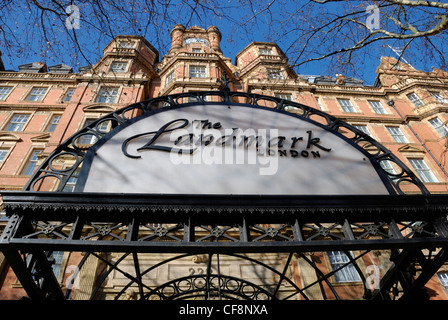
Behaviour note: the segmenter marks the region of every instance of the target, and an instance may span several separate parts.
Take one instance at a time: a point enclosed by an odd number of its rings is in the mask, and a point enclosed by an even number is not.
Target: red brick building
[[[448,73],[435,69],[431,72],[420,71],[391,57],[382,57],[378,67],[374,85],[364,85],[362,80],[339,75],[332,76],[296,74],[288,64],[288,58],[276,43],[256,42],[248,44],[233,60],[225,56],[220,48],[221,32],[213,26],[205,30],[198,27],[187,28],[177,24],[171,31],[172,47],[164,57],[145,39],[135,36],[118,36],[103,50],[103,56],[95,65],[81,68],[77,74],[67,65],[48,66],[38,62],[20,66],[18,71],[0,71],[0,190],[21,190],[36,167],[60,144],[93,120],[118,109],[139,101],[169,94],[205,90],[220,90],[223,85],[219,80],[225,74],[231,79],[230,90],[240,92],[247,92],[279,97],[313,107],[348,122],[369,135],[386,147],[417,174],[431,193],[448,193],[448,166],[446,162],[446,142],[448,115]],[[0,258],[0,299],[16,299],[25,295],[4,258]],[[431,299],[448,299],[448,264],[426,285]],[[343,297],[358,298],[357,290],[362,290],[363,284],[355,279],[348,285],[338,287]],[[309,257],[321,263],[323,269],[331,269],[339,253],[332,251],[332,257],[318,253]],[[295,261],[294,279],[299,283],[310,276],[310,271]],[[63,270],[80,259],[80,255],[65,253],[59,266]],[[371,259],[385,264],[384,256],[372,254],[363,258],[366,267]],[[331,298],[331,292],[323,291],[314,295],[316,299]],[[59,279],[62,287],[70,273],[62,270]],[[386,170],[400,170],[391,164],[385,163]],[[411,186],[404,186],[409,194],[417,191]],[[3,228],[7,220],[3,213],[0,223]],[[93,135],[90,141],[82,141],[87,144],[95,142]],[[333,277],[332,282],[344,281]],[[291,107],[290,112],[299,112]]]

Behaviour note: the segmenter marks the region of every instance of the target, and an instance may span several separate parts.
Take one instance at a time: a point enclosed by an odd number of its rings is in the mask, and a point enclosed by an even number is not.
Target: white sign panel
[[[318,125],[289,114],[251,106],[193,105],[159,112],[122,127],[110,139],[99,142],[94,155],[84,163],[83,174],[87,174],[84,180],[84,189],[76,190],[88,192],[175,194],[246,194],[285,195],[313,195],[390,194],[367,156],[355,146],[340,136]]]

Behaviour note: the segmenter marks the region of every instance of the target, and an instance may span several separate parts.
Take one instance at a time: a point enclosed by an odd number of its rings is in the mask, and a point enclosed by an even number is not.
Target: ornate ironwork
[[[90,296],[91,300],[101,295],[101,289],[111,272],[116,271],[124,275],[129,281],[114,298],[123,299],[128,289],[137,290],[130,295],[139,299],[185,299],[196,298],[219,299],[278,299],[279,288],[285,283],[291,291],[280,299],[310,299],[308,289],[318,286],[324,298],[341,299],[331,279],[341,269],[353,264],[361,279],[364,299],[385,299],[421,297],[421,288],[447,259],[448,227],[446,216],[448,198],[444,195],[430,195],[418,178],[397,158],[377,142],[347,123],[313,108],[278,98],[225,90],[220,91],[185,93],[150,99],[113,112],[88,125],[59,146],[41,165],[21,192],[4,192],[2,195],[9,221],[0,238],[0,249],[18,276],[29,297],[33,299],[70,299],[72,290],[68,287],[64,295],[51,270],[50,252],[59,250],[86,253],[76,271],[77,275],[89,256],[95,256],[107,267]],[[255,108],[268,108],[310,121],[338,134],[361,149],[378,164],[385,160],[393,161],[402,171],[394,175],[378,167],[397,194],[383,196],[231,196],[225,197],[209,195],[127,195],[76,193],[70,192],[91,145],[84,142],[94,142],[112,135],[110,131],[143,114],[154,112],[162,108],[173,109],[191,103],[234,105],[249,105]],[[208,255],[206,275],[189,274],[156,286],[150,285],[142,279],[144,275],[162,265],[193,254]],[[273,272],[278,279],[265,287],[212,269],[211,260],[224,255],[228,255],[249,261]],[[357,263],[369,250],[387,250],[392,252],[392,266],[382,278],[380,286],[373,290],[364,285],[366,276]],[[330,251],[361,251],[339,268],[325,273],[307,253]],[[293,256],[309,266],[316,273],[316,281],[300,287],[287,276],[287,269],[291,267]],[[255,253],[273,253],[283,254],[286,258],[281,272],[248,255]],[[149,268],[142,270],[139,255],[145,253],[178,253],[182,255],[164,260]],[[401,188],[402,183],[413,184],[421,194],[405,196]],[[119,266],[127,257],[134,262],[133,276]],[[113,253],[124,252],[123,256],[112,262],[96,252]],[[106,122],[110,130],[104,131]]]
[[[427,189],[414,173],[386,148],[368,135],[362,132],[353,126],[335,117],[321,111],[302,104],[279,98],[249,93],[222,91],[216,91],[190,92],[159,97],[139,102],[115,111],[89,124],[57,147],[35,172],[26,185],[23,191],[52,191],[56,192],[73,191],[66,185],[74,183],[88,151],[94,143],[106,136],[110,137],[110,131],[143,114],[152,113],[162,109],[172,109],[199,103],[204,104],[243,105],[274,110],[309,121],[339,135],[360,148],[370,159],[379,164],[377,169],[384,175],[397,194],[404,194],[401,187],[402,183],[415,185],[421,194],[428,194]],[[389,161],[401,169],[396,173],[392,173],[379,166],[384,161]],[[64,165],[59,164],[60,160],[64,160]],[[46,190],[44,183],[48,183]],[[105,131],[106,126],[109,130]]]

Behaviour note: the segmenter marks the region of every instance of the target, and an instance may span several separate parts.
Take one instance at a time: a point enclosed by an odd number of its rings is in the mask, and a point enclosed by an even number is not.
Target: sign
[[[76,191],[95,192],[170,194],[248,194],[285,195],[390,194],[376,163],[370,160],[368,153],[341,135],[317,123],[287,112],[248,105],[224,105],[207,103],[186,105],[173,109],[161,109],[154,113],[140,116],[119,127],[91,148],[85,160]]]

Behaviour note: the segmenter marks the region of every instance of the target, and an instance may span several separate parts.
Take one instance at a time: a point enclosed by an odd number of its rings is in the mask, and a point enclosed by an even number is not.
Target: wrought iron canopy
[[[418,178],[396,157],[380,144],[354,127],[330,115],[307,106],[278,98],[224,90],[178,94],[150,99],[113,112],[88,125],[59,146],[39,167],[21,192],[1,192],[9,222],[0,237],[0,248],[31,299],[69,299],[69,291],[64,295],[51,270],[50,253],[55,250],[83,251],[102,259],[96,252],[117,252],[133,256],[136,277],[131,277],[130,282],[139,284],[141,300],[154,295],[164,298],[170,298],[160,292],[167,288],[178,288],[180,282],[189,283],[191,289],[178,297],[188,297],[220,293],[247,298],[242,291],[232,291],[228,285],[231,281],[250,286],[265,297],[274,300],[276,296],[241,279],[237,279],[208,271],[205,291],[194,284],[197,277],[188,276],[160,286],[149,292],[141,279],[138,253],[177,253],[219,255],[223,254],[280,252],[289,254],[285,268],[290,264],[293,254],[297,254],[318,272],[317,267],[302,254],[306,252],[337,250],[343,251],[356,250],[389,249],[393,254],[394,264],[386,273],[379,288],[372,292],[366,289],[364,298],[373,299],[392,299],[399,283],[404,292],[403,297],[413,298],[420,295],[422,287],[447,259],[448,229],[446,218],[448,196],[430,194]],[[270,109],[309,121],[339,135],[358,148],[377,165],[377,169],[393,190],[390,195],[347,196],[282,196],[256,195],[130,194],[65,192],[69,184],[78,178],[79,170],[94,145],[81,144],[82,137],[98,142],[111,137],[115,129],[135,121],[136,117],[193,104],[206,104],[213,99],[215,104],[238,106],[242,104],[256,108],[267,108],[265,104],[272,104]],[[394,175],[378,166],[384,160],[392,161],[402,170]],[[413,184],[419,194],[404,195],[402,184]],[[41,188],[46,178],[55,181],[53,192]],[[331,274],[320,274],[317,284],[327,283]],[[276,289],[286,279],[284,270]],[[61,167],[58,163],[67,160],[70,166]],[[119,267],[104,260],[113,270]],[[106,122],[112,131],[107,133],[104,129]],[[414,272],[416,263],[420,265],[419,273]],[[297,113],[292,114],[284,109],[292,109]],[[305,294],[297,287],[297,294]],[[426,255],[427,250],[435,254]]]

